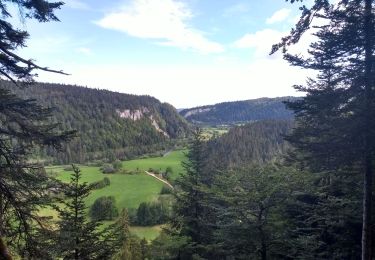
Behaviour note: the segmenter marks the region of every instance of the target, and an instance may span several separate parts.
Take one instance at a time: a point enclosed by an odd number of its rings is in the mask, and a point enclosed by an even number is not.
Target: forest
[[[76,86],[40,83],[26,88],[15,88],[10,81],[1,81],[1,87],[5,89],[11,89],[13,93],[25,99],[36,99],[43,106],[51,109],[50,123],[58,124],[58,130],[77,131],[75,138],[68,143],[63,144],[62,150],[57,151],[48,147],[34,154],[46,159],[46,164],[50,162],[59,164],[82,163],[97,160],[101,160],[130,159],[140,155],[170,149],[173,145],[173,139],[186,137],[189,131],[187,123],[175,110],[171,105],[161,103],[156,99],[149,96],[139,96],[123,94],[102,90],[92,89]],[[135,121],[131,116],[141,110],[145,111]],[[129,117],[121,117],[120,111],[129,111]],[[153,119],[161,130],[152,127]]]
[[[254,121],[262,120],[283,119],[293,119],[293,113],[285,107],[284,101],[299,99],[295,97],[281,97],[279,98],[263,98],[244,101],[228,102],[221,103],[209,106],[204,106],[181,110],[180,113],[184,117],[195,124],[216,126],[217,125],[232,125]]]
[[[270,54],[281,53],[290,66],[315,71],[316,75],[306,79],[306,84],[293,86],[304,95],[300,98],[264,99],[220,104],[212,108],[207,106],[192,110],[194,118],[181,113],[192,122],[187,122],[174,107],[149,96],[136,96],[95,89],[35,82],[35,73],[39,71],[61,74],[66,72],[38,65],[32,60],[22,58],[17,51],[26,44],[29,32],[13,27],[10,7],[16,4],[23,18],[44,22],[58,21],[56,13],[65,3],[40,0],[0,0],[0,71],[1,75],[0,98],[0,259],[127,259],[134,260],[157,259],[224,259],[355,259],[374,260],[374,185],[373,176],[375,153],[375,65],[375,4],[373,0],[314,0],[309,7],[302,4],[300,17],[288,35],[275,42]],[[134,208],[117,208],[116,198],[107,194],[97,197],[89,206],[88,201],[94,192],[111,187],[115,179],[133,177],[140,180],[151,180],[150,174],[169,183],[168,187],[158,181],[160,191],[156,200],[142,201]],[[177,173],[172,167],[148,169],[147,174],[133,161],[134,170],[125,169],[130,160],[160,150],[168,151],[159,158],[167,156],[170,148],[179,146],[186,152]],[[142,239],[130,231],[134,223],[141,226],[161,224],[159,235],[153,240]],[[212,124],[240,123],[221,135],[208,138],[199,127],[201,122]],[[307,56],[292,53],[289,49],[312,29],[316,38],[309,46]],[[95,182],[85,182],[83,171],[94,163],[99,177]],[[56,216],[46,216],[39,213],[48,207]],[[133,189],[145,191],[146,181]],[[51,170],[63,167],[64,176]],[[222,106],[222,116],[214,114]],[[304,1],[286,1],[296,5]],[[45,163],[60,164],[45,167]],[[246,102],[254,104],[243,107]]]

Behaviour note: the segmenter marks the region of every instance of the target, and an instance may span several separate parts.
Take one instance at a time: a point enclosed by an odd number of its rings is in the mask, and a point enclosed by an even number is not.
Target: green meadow
[[[110,185],[101,189],[93,190],[91,194],[86,201],[88,208],[92,205],[96,199],[102,196],[114,196],[119,210],[123,208],[137,208],[140,203],[153,201],[158,199],[163,183],[143,172],[150,168],[164,170],[168,167],[171,167],[173,171],[172,178],[175,179],[182,171],[181,162],[185,159],[184,151],[174,151],[162,157],[160,157],[132,160],[123,162],[123,169],[131,171],[140,171],[140,174],[103,174],[98,167],[91,167],[78,165],[81,171],[82,177],[82,182],[92,183],[101,180],[105,177],[110,178]],[[154,239],[160,231],[160,226],[153,227],[132,227],[130,231],[142,238],[144,237],[149,240]],[[58,179],[64,182],[69,182],[72,171],[65,171],[63,166],[54,166],[45,168]],[[46,216],[52,216],[56,220],[56,211],[47,208],[41,210],[41,215]]]
[[[180,175],[183,170],[181,164],[185,157],[186,150],[181,150],[179,151],[174,151],[162,157],[149,158],[145,159],[141,159],[126,161],[123,162],[123,168],[129,170],[135,171],[137,170],[146,171],[150,168],[157,170],[164,170],[168,167],[172,168],[173,172],[171,176],[172,179],[176,179]]]

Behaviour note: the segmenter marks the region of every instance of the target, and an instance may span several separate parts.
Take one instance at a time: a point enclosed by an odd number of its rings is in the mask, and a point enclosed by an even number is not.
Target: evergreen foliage
[[[375,153],[375,123],[373,119],[375,114],[374,63],[375,46],[374,42],[375,30],[374,5],[373,0],[343,0],[334,5],[326,1],[316,0],[311,8],[302,7],[302,16],[294,29],[289,36],[284,38],[280,44],[274,46],[273,51],[282,48],[286,59],[291,65],[315,70],[319,73],[315,79],[309,79],[306,86],[297,86],[296,89],[307,93],[306,97],[296,102],[287,103],[289,107],[296,113],[297,127],[288,139],[296,149],[295,159],[314,172],[325,172],[329,174],[335,174],[351,172],[354,178],[358,175],[363,175],[363,198],[362,259],[367,260],[373,257],[372,247],[373,225],[373,162]],[[298,42],[302,34],[309,30],[313,23],[317,18],[322,25],[315,26],[317,41],[311,44],[308,56],[294,55],[287,52],[288,46]]]
[[[99,221],[108,220],[112,220],[118,217],[118,210],[116,206],[116,201],[114,197],[112,196],[104,196],[96,199],[92,206],[90,207],[89,214],[92,220]]]
[[[48,122],[51,115],[51,111],[42,107],[33,100],[19,98],[13,94],[8,90],[0,88],[0,170],[1,174],[0,185],[0,237],[6,237],[10,246],[27,254],[31,252],[34,245],[29,242],[32,238],[34,223],[41,223],[43,222],[37,215],[38,210],[43,204],[48,203],[48,189],[54,185],[54,181],[50,181],[41,164],[29,162],[29,158],[36,147],[44,147],[48,146],[52,151],[61,148],[61,143],[69,139],[74,135],[74,131],[64,132],[57,130],[58,124],[52,124]]]
[[[187,242],[179,250],[179,255],[184,259],[199,259],[203,257],[213,257],[209,242],[211,241],[212,231],[208,224],[210,216],[210,211],[206,205],[207,187],[207,174],[204,170],[205,162],[204,143],[201,129],[196,129],[193,134],[189,151],[187,154],[187,160],[182,163],[183,167],[185,171],[175,183],[178,188],[175,194],[175,201],[171,223],[175,234],[179,239]]]
[[[288,236],[288,219],[284,215],[285,207],[292,198],[292,194],[299,189],[302,182],[300,179],[303,175],[298,176],[293,168],[287,168],[279,167],[269,164],[264,166],[254,166],[248,165],[246,168],[238,169],[221,174],[214,182],[210,203],[216,208],[215,215],[215,221],[218,227],[215,233],[214,243],[220,244],[220,249],[227,258],[234,259],[282,259],[288,256],[291,237]]]
[[[217,138],[208,141],[205,153],[207,154],[207,160],[206,167],[212,171],[250,164],[263,164],[282,156],[286,152],[289,147],[288,143],[283,139],[291,130],[293,126],[293,121],[283,120],[265,120],[244,125],[232,128],[229,132]]]
[[[92,188],[95,189],[101,189],[105,187],[110,185],[110,179],[108,177],[104,177],[103,180],[98,181],[91,184]]]
[[[215,125],[236,124],[262,120],[270,120],[274,119],[279,120],[289,120],[293,118],[293,114],[288,110],[286,108],[283,102],[289,100],[297,100],[293,97],[282,97],[278,98],[263,98],[251,100],[230,102],[226,102],[213,105],[192,108],[181,110],[180,114],[190,121],[196,124]]]
[[[50,161],[60,164],[81,163],[100,159],[104,159],[108,162],[113,162],[117,159],[129,159],[139,155],[168,149],[175,138],[185,137],[189,131],[189,127],[187,123],[177,112],[173,107],[149,96],[140,96],[117,93],[105,90],[91,89],[77,86],[41,83],[36,84],[27,88],[12,88],[11,83],[6,81],[1,81],[0,86],[14,91],[17,95],[37,100],[42,106],[51,107],[52,116],[51,121],[61,123],[60,129],[77,130],[77,137],[69,143],[63,145],[62,152],[57,152],[52,149],[46,149],[39,152],[44,158],[52,157]],[[138,113],[143,114],[136,121],[131,116]],[[121,112],[127,111],[129,118],[121,117]],[[153,126],[153,122],[159,126],[160,130]]]
[[[31,0],[27,1],[23,0],[0,0],[0,11],[2,15],[0,21],[0,31],[1,35],[0,44],[1,57],[0,62],[1,66],[0,71],[0,79],[6,79],[11,81],[16,85],[18,84],[16,80],[28,83],[33,82],[34,72],[36,70],[41,70],[59,73],[63,73],[60,71],[52,70],[38,65],[30,59],[25,59],[17,54],[17,50],[25,46],[26,46],[26,41],[29,36],[28,32],[14,27],[11,22],[12,16],[9,10],[9,5],[17,5],[19,12],[22,16],[22,19],[34,19],[40,22],[58,21],[58,18],[55,16],[54,11],[62,6],[64,2],[52,2],[44,0]]]
[[[150,226],[154,225],[163,224],[169,219],[170,214],[170,210],[168,206],[164,203],[163,203],[159,201],[155,202],[151,202],[151,203],[144,202],[140,204],[137,210],[137,218],[136,223],[137,225],[146,226]]]
[[[62,142],[70,138],[73,132],[65,133],[57,131],[57,124],[47,123],[52,111],[43,108],[33,100],[17,97],[7,89],[0,87],[0,170],[1,174],[0,189],[0,258],[11,259],[10,251],[25,258],[40,258],[41,250],[40,246],[43,242],[37,238],[40,234],[48,231],[44,229],[36,230],[36,226],[46,227],[46,221],[37,216],[38,207],[41,207],[48,202],[48,190],[52,184],[47,177],[41,165],[29,163],[28,159],[35,148],[49,146],[51,150],[59,148]],[[12,24],[14,19],[9,9],[16,6],[22,19],[34,19],[40,22],[59,21],[53,12],[61,7],[62,2],[51,2],[43,0],[31,0],[27,1],[19,0],[0,0],[0,7],[1,16],[0,21],[0,50],[1,54],[0,65],[0,80],[8,79],[12,82],[11,88],[24,82],[29,83],[33,82],[35,70],[41,70],[60,73],[62,72],[39,66],[30,59],[26,59],[18,55],[18,50],[24,46],[29,35],[27,31],[18,29]],[[9,251],[6,245],[5,239],[11,247]]]
[[[87,218],[87,208],[85,204],[85,200],[93,188],[86,183],[80,183],[81,176],[80,171],[77,167],[73,166],[75,171],[72,173],[71,182],[64,187],[64,198],[59,200],[60,207],[55,207],[59,214],[58,229],[58,234],[56,244],[56,253],[58,257],[65,259],[109,259],[116,245],[108,242],[116,242],[111,238],[115,235],[109,230],[99,231],[100,223],[96,221],[89,221]]]
[[[145,260],[148,255],[148,247],[146,242],[130,234],[129,226],[130,226],[129,218],[128,213],[126,209],[124,209],[115,223],[114,228],[116,232],[114,237],[117,242],[119,246],[118,252],[114,255],[113,259],[118,260],[128,259],[131,260]]]

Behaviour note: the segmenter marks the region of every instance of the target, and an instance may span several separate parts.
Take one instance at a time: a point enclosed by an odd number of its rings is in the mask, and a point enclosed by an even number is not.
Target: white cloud
[[[256,32],[252,34],[248,33],[236,41],[234,42],[233,46],[237,48],[246,48],[254,50],[255,58],[265,58],[276,59],[274,57],[281,58],[281,53],[276,53],[270,57],[269,54],[273,45],[279,43],[283,37],[289,34],[288,30],[284,32],[272,29],[265,29]],[[310,30],[303,35],[298,43],[294,45],[288,47],[288,51],[292,54],[297,54],[308,55],[308,50],[310,43],[317,39],[313,34],[315,30]]]
[[[263,29],[265,30],[258,31],[252,34],[246,34],[234,43],[234,47],[241,48],[253,48],[255,51],[256,56],[264,57],[269,55],[270,51],[271,51],[272,45],[278,43],[281,39],[281,38],[287,34],[287,32],[281,32],[276,30],[270,29]]]
[[[161,45],[178,47],[178,48],[195,50],[204,53],[219,53],[224,51],[224,47],[220,44],[205,38],[204,33],[190,26],[189,22],[192,18],[193,14],[186,4],[172,0],[133,0],[131,5],[123,7],[122,10],[108,14],[96,23],[104,28],[116,30],[126,33],[131,36],[146,39],[152,39]]]
[[[76,84],[96,88],[103,88],[118,92],[134,94],[145,94],[153,96],[178,108],[182,108],[235,100],[242,100],[263,97],[273,97],[291,95],[298,95],[291,85],[304,83],[309,72],[291,67],[284,60],[261,59],[246,65],[239,65],[201,66],[186,66],[182,67],[168,66],[150,67],[125,65],[110,66],[90,65],[70,67],[68,64],[65,70],[73,75],[68,76],[40,73],[40,80],[51,82]]]
[[[288,18],[291,12],[291,9],[284,8],[277,11],[269,18],[266,21],[267,24],[272,24],[284,21]]]
[[[89,6],[85,3],[79,0],[64,0],[65,5],[64,6],[74,9],[85,10],[89,9]]]

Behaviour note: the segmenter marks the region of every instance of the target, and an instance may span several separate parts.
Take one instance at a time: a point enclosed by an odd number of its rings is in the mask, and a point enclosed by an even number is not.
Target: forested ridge
[[[234,127],[229,130],[229,132],[217,138],[209,140],[206,145],[207,146],[206,151],[209,165],[215,165],[216,168],[221,167],[225,169],[241,166],[248,164],[264,164],[277,159],[285,154],[290,146],[288,144],[285,140],[285,136],[291,132],[294,124],[293,120],[265,120],[246,124],[246,125]]]
[[[180,114],[193,123],[202,124],[214,125],[243,123],[252,121],[272,119],[290,119],[294,116],[291,111],[286,109],[284,102],[289,100],[292,101],[299,98],[294,97],[279,97],[275,98],[262,98],[250,100],[229,102],[225,102],[217,104],[180,110]]]
[[[138,155],[168,148],[169,143],[172,139],[185,137],[189,130],[188,124],[176,111],[174,107],[166,103],[162,103],[155,98],[148,96],[141,96],[118,93],[109,91],[76,86],[57,84],[39,83],[17,89],[11,82],[1,81],[1,87],[8,88],[21,97],[35,99],[43,106],[52,108],[52,123],[59,123],[59,130],[77,130],[76,136],[71,142],[64,144],[62,152],[58,152],[48,148],[41,153],[42,157],[52,157],[53,162],[62,164],[84,162],[96,159],[128,159]]]

